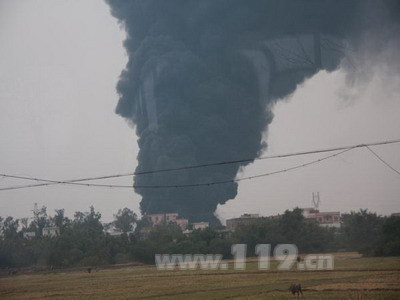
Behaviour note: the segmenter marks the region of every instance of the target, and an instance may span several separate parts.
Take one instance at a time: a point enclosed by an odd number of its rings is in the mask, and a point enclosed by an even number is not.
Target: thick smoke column
[[[124,44],[130,59],[120,78],[117,88],[120,98],[116,112],[134,123],[139,140],[138,172],[248,158],[257,158],[267,146],[262,143],[262,136],[273,117],[271,109],[276,100],[294,91],[297,84],[321,69],[333,70],[338,66],[346,51],[344,41],[356,36],[358,26],[363,24],[364,1],[336,0],[329,1],[315,0],[302,1],[284,0],[156,0],[114,1],[108,0],[112,13],[123,25],[128,36]],[[177,212],[193,221],[200,220],[216,221],[213,214],[217,206],[237,196],[237,183],[188,188],[158,189],[135,188],[142,197],[141,208],[143,213]],[[143,175],[135,178],[135,186],[176,185],[232,180],[246,163],[173,172]]]

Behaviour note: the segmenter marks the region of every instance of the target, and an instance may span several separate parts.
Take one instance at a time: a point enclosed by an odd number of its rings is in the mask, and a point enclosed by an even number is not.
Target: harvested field
[[[237,299],[294,299],[288,291],[291,282],[300,282],[304,290],[304,299],[400,299],[400,257],[378,258],[364,258],[357,256],[340,254],[335,257],[335,269],[331,271],[276,271],[276,263],[272,262],[270,271],[259,271],[254,260],[249,260],[246,270],[241,271],[232,269],[207,271],[203,270],[179,270],[161,271],[152,266],[130,266],[117,269],[100,269],[96,272],[89,274],[81,270],[59,271],[48,273],[15,275],[0,278],[0,299],[42,299],[46,298],[65,299],[104,299],[108,298],[117,299],[222,299],[228,298]]]

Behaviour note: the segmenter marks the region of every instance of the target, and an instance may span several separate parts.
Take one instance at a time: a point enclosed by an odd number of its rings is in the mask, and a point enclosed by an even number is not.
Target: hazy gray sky
[[[22,1],[2,0],[0,7],[0,173],[64,180],[74,178],[131,172],[135,169],[137,149],[135,132],[125,121],[113,112],[118,99],[115,88],[118,77],[127,60],[122,44],[124,33],[110,14],[107,4],[97,0],[85,1]],[[301,85],[295,93],[275,107],[275,118],[265,138],[269,145],[266,155],[315,149],[400,138],[400,75],[377,63],[369,80],[352,87],[346,84],[346,74],[342,69],[331,73],[321,72]],[[218,208],[219,215],[224,219],[248,212],[272,215],[297,206],[310,206],[312,192],[321,192],[321,210],[338,210],[342,212],[366,208],[385,215],[400,210],[400,177],[381,163],[365,149],[356,149],[341,156],[312,166],[284,174],[241,182],[237,198]],[[62,186],[53,186],[0,192],[0,215],[22,217],[30,215],[34,203],[47,206],[50,213],[56,208],[65,208],[69,215],[78,210],[87,210],[91,204],[103,214],[104,221],[109,221],[119,208],[129,207],[138,213],[140,197],[131,190]],[[325,155],[313,155],[305,157],[259,161],[245,169],[238,177],[278,170],[312,160]],[[400,169],[400,144],[377,147],[373,149],[394,167]],[[25,181],[0,178],[0,187],[30,183]],[[106,182],[131,185],[133,179],[128,177]]]

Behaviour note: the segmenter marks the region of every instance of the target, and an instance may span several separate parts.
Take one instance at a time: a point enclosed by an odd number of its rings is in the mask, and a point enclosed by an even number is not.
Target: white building
[[[111,229],[110,229],[106,231],[104,231],[105,233],[110,235],[111,236],[120,236],[124,233],[121,231],[113,228]]]
[[[175,220],[175,222],[183,231],[187,229],[189,223],[188,219],[179,218]]]
[[[306,219],[313,219],[317,221],[321,226],[330,227],[340,228],[341,224],[340,222],[341,218],[340,212],[320,212],[319,210],[312,208],[303,208],[303,214]]]
[[[59,236],[60,232],[59,228],[57,227],[44,227],[42,230],[42,236],[45,237],[55,237]]]
[[[30,240],[31,239],[35,238],[36,234],[35,232],[24,232],[23,234],[23,238]]]
[[[192,223],[192,226],[193,230],[197,230],[197,229],[201,230],[205,229],[209,227],[209,222],[195,222],[197,223]]]

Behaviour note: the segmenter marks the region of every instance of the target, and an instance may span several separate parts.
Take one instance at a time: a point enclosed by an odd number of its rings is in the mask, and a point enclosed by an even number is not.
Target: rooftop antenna
[[[320,197],[319,192],[314,193],[313,191],[312,196],[312,202],[314,206],[314,209],[317,210],[319,209],[319,207],[321,200],[320,202]]]

